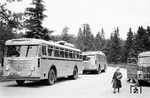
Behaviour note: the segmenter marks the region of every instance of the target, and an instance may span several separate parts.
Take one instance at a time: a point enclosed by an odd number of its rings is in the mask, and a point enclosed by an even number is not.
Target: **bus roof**
[[[5,45],[33,45],[46,44],[54,46],[61,48],[67,49],[79,52],[82,52],[80,50],[75,48],[63,45],[57,43],[52,41],[46,41],[41,39],[27,38],[20,38],[18,39],[13,39],[6,41]]]
[[[146,56],[150,56],[150,51],[146,51],[148,52],[143,52],[138,55],[138,57],[141,57],[144,56],[142,57]]]
[[[85,51],[87,52],[82,52],[82,55],[93,55],[98,54],[106,56],[105,55],[102,51]]]

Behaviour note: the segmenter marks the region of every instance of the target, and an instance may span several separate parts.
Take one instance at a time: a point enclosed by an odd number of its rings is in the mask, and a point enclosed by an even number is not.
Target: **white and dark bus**
[[[84,65],[83,73],[92,72],[94,71],[95,72],[98,74],[102,71],[105,71],[107,67],[107,63],[105,54],[103,52],[99,51],[88,51],[86,52],[82,52],[83,60],[83,64],[84,62],[83,67]]]
[[[17,84],[21,85],[26,81],[30,80],[31,81],[40,80],[44,80],[50,85],[54,84],[54,82],[58,79],[56,78],[65,77],[69,77],[73,79],[76,79],[78,76],[78,74],[82,74],[83,70],[83,64],[80,50],[73,47],[64,45],[54,42],[50,41],[46,41],[38,39],[31,39],[25,38],[22,38],[18,39],[14,39],[6,41],[5,45],[6,47],[5,56],[3,59],[3,66],[4,78],[7,79],[12,80],[16,80]]]

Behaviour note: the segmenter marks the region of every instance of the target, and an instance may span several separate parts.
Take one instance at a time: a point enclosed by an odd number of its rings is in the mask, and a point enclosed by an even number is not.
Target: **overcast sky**
[[[126,35],[130,27],[135,31],[135,33],[138,28],[138,26],[144,26],[144,28],[149,25],[150,27],[150,0],[43,0],[45,3],[47,11],[44,13],[48,16],[44,21],[43,25],[48,28],[56,31],[55,34],[60,34],[60,33],[65,26],[69,26],[69,33],[72,34],[77,34],[79,29],[82,25],[83,24],[88,23],[90,26],[92,32],[95,36],[98,31],[101,31],[101,28],[104,28],[106,38],[109,38],[112,31],[113,33],[114,29],[114,28],[119,27],[120,33],[120,37],[124,39],[126,39]],[[25,7],[29,6],[31,2],[31,0],[23,0],[23,2],[17,3],[12,3],[8,5],[8,8],[16,12],[24,11]]]

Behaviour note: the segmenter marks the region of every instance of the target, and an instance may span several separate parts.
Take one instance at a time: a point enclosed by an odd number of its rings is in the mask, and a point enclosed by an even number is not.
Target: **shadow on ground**
[[[75,81],[73,79],[67,78],[61,78],[57,79],[57,81],[52,85],[45,84],[47,83],[44,81],[27,81],[22,85],[17,85],[17,83],[13,82],[15,84],[10,84],[6,86],[9,87],[23,87],[36,88],[40,87],[51,86],[56,85],[60,83],[63,83],[69,81]],[[81,77],[76,78],[78,79]]]

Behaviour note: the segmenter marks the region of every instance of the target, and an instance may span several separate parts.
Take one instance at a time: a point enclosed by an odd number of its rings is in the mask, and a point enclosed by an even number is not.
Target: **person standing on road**
[[[112,87],[114,88],[114,92],[112,93],[116,93],[116,90],[117,88],[119,93],[120,91],[121,86],[122,88],[121,82],[122,74],[119,70],[121,69],[118,67],[116,67],[116,70],[113,75],[112,82],[113,83]]]

